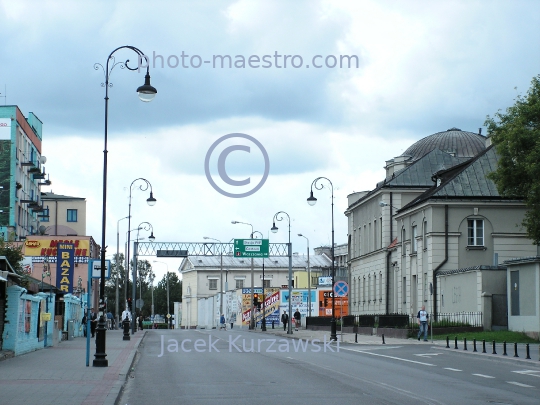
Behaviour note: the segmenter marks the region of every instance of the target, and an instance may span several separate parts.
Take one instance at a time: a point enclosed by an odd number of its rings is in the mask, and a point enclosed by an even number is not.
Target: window
[[[423,227],[422,244],[422,248],[423,250],[427,250],[427,237],[426,239],[427,231],[427,221],[423,221]]]
[[[484,246],[484,227],[483,220],[479,219],[468,219],[468,246]]]
[[[77,209],[67,209],[67,222],[77,222]]]
[[[407,292],[406,288],[407,286],[406,277],[403,277],[402,288],[402,292],[403,298],[402,296],[403,302],[403,304],[406,304]]]
[[[244,280],[242,279],[238,279],[234,281],[236,281],[236,289],[240,289],[244,288]]]
[[[406,241],[406,232],[405,228],[402,228],[402,256],[405,256],[406,254],[405,239]]]
[[[373,237],[374,239],[374,250],[377,250],[378,248],[378,234],[377,236],[378,229],[377,224],[377,220],[374,220],[374,229],[373,227],[374,233]]]
[[[380,217],[380,223],[379,221],[380,227],[380,232],[379,236],[380,240],[380,246],[382,249],[383,245],[383,226],[382,217]]]
[[[209,289],[212,290],[217,290],[217,281],[219,280],[215,279],[209,279]]]
[[[271,280],[263,280],[263,287],[266,288],[270,288],[271,285],[270,284]]]
[[[382,273],[379,273],[379,301],[383,302],[382,301],[383,293],[382,289],[383,285],[382,278]]]
[[[40,217],[40,222],[49,222],[50,218],[50,212],[49,208],[45,208],[47,209],[44,209],[42,214],[38,216]]]
[[[316,276],[312,276],[311,279],[311,285],[313,286],[317,286],[319,282],[318,277]]]
[[[374,289],[373,287],[374,292],[373,301],[375,302],[377,298],[377,276],[378,275],[374,274],[373,283]]]
[[[416,253],[417,251],[417,227],[416,225],[412,227],[412,234],[411,238],[412,238],[411,242],[412,246],[412,253]]]

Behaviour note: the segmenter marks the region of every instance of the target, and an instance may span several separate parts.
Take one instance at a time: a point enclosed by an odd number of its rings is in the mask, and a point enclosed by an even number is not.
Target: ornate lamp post
[[[132,274],[132,321],[132,335],[136,332],[137,327],[136,318],[136,299],[135,301],[136,293],[137,269],[138,268],[137,261],[138,244],[139,236],[139,230],[143,229],[147,231],[151,231],[151,235],[147,238],[151,241],[149,242],[154,242],[155,238],[153,234],[153,226],[148,222],[141,222],[137,228],[137,241],[135,242]]]
[[[149,197],[146,201],[149,206],[153,206],[156,204],[156,200],[153,195],[153,191],[151,183],[146,179],[142,178],[138,178],[133,180],[130,186],[128,218],[127,250],[126,263],[127,263],[126,274],[126,295],[125,300],[127,306],[127,275],[129,272],[130,245],[131,227],[131,206],[133,186],[137,182],[143,183],[137,186],[139,190],[144,191],[150,189],[150,193]],[[134,319],[135,309],[135,288],[133,285],[132,306],[132,319]],[[141,229],[140,226],[136,228],[137,232]],[[135,276],[133,276],[133,280],[135,280]]]
[[[255,259],[251,258],[251,298],[250,305],[251,309],[250,314],[250,322],[249,329],[255,329],[254,314],[253,302],[254,300],[254,260]],[[249,223],[246,223],[238,221],[231,221],[232,224],[243,224],[251,226],[252,232],[251,230],[250,238],[253,239],[253,225]]]
[[[289,275],[288,286],[289,296],[288,303],[289,301],[288,311],[288,329],[287,334],[293,334],[292,327],[292,282],[293,278],[292,271],[292,247],[290,235],[291,229],[291,222],[289,214],[283,211],[279,211],[274,215],[273,222],[273,226],[270,230],[274,233],[278,233],[278,228],[275,224],[276,220],[281,222],[284,218],[283,214],[287,216],[288,222],[288,246],[289,268]]]
[[[263,310],[263,314],[261,324],[261,331],[266,331],[265,307],[265,287],[264,283],[265,277],[265,267],[264,256],[262,259],[262,300],[263,300],[262,304]],[[261,239],[265,239],[262,233],[258,231],[254,231],[253,234],[257,233],[261,235]]]
[[[310,206],[314,206],[318,200],[313,196],[313,187],[318,190],[321,190],[324,186],[318,184],[319,180],[327,180],[331,187],[331,200],[332,228],[332,244],[331,248],[332,264],[332,288],[334,287],[335,281],[335,270],[334,243],[334,203],[333,184],[328,178],[324,177],[318,177],[312,182],[310,196],[307,201]],[[337,341],[336,327],[335,310],[335,298],[332,292],[332,310],[331,329],[331,333],[330,340],[334,340]]]
[[[105,89],[105,114],[104,137],[103,189],[102,214],[101,266],[100,287],[99,292],[100,302],[99,309],[100,315],[98,325],[96,331],[96,351],[92,366],[99,367],[108,367],[108,361],[106,358],[106,333],[104,307],[105,273],[106,239],[106,214],[107,192],[107,153],[108,117],[108,89],[113,85],[109,81],[109,77],[115,66],[120,65],[121,68],[126,68],[132,71],[138,70],[138,68],[132,68],[128,65],[129,59],[124,62],[115,62],[114,54],[121,49],[129,49],[136,53],[139,59],[145,58],[148,63],[148,59],[141,50],[132,46],[121,46],[112,51],[108,57],[105,67],[98,63],[94,64],[94,69],[98,70],[101,66],[105,76],[105,82],[101,84]],[[147,70],[145,77],[145,84],[139,87],[137,90],[140,99],[145,102],[151,101],[157,93],[156,89],[150,85],[149,67]]]
[[[116,278],[115,282],[116,286],[115,303],[115,329],[119,329],[119,279],[118,281],[119,275],[119,268],[120,270],[119,261],[119,222],[125,219],[128,219],[128,217],[125,217],[120,219],[117,222],[117,241],[116,266]]]
[[[310,261],[309,239],[307,237],[302,234],[298,234],[299,237],[304,237],[307,241],[307,255],[308,275],[308,316],[311,317],[311,282]]]

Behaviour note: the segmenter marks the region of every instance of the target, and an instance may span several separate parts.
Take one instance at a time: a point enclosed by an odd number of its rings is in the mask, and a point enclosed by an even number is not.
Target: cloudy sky
[[[266,236],[275,213],[282,210],[290,214],[293,252],[305,252],[306,242],[295,235],[303,232],[312,247],[331,242],[331,195],[327,182],[324,189],[315,193],[318,203],[312,208],[306,202],[312,181],[321,175],[331,179],[335,191],[335,243],[347,242],[346,197],[352,192],[372,189],[384,176],[383,164],[421,138],[452,127],[477,132],[487,116],[511,105],[517,94],[524,93],[540,68],[540,1],[253,1],[63,1],[0,0],[0,93],[0,103],[17,104],[25,115],[33,111],[43,122],[43,154],[48,158],[46,168],[53,184],[47,191],[87,198],[87,233],[101,243],[101,227],[105,77],[97,63],[105,66],[109,54],[119,46],[133,45],[150,57],[151,82],[159,92],[152,103],[141,103],[134,90],[144,82],[144,69],[138,72],[116,66],[110,75],[109,110],[107,244],[111,254],[115,252],[117,220],[128,215],[128,191],[133,180],[142,176],[151,182],[157,202],[155,207],[146,206],[147,193],[133,188],[132,229],[145,220],[151,223],[158,241],[201,241],[205,235],[225,241],[249,236],[250,226],[230,224],[234,220],[250,223]],[[253,136],[268,152],[269,176],[261,189],[244,198],[231,198],[216,191],[205,176],[205,158],[214,141],[232,132]],[[263,153],[250,140],[231,138],[217,145],[209,159],[209,171],[217,186],[230,193],[247,193],[262,180],[265,167]],[[231,145],[247,145],[251,151],[232,151],[225,161],[226,174],[235,181],[250,179],[249,185],[231,186],[219,178],[218,155]],[[137,67],[137,55],[128,49],[115,52],[116,63],[129,59],[129,67]],[[281,221],[279,233],[271,235],[271,242],[287,242],[286,224]],[[222,67],[215,55],[229,55],[234,65]],[[125,238],[127,220],[120,223],[121,245]],[[339,64],[343,56],[353,57],[351,66]],[[168,259],[169,271],[176,267],[178,262]],[[162,274],[166,266],[157,264],[156,273]]]

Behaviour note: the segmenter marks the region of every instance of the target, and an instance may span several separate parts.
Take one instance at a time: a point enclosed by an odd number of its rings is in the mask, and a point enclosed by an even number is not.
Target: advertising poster
[[[291,301],[293,314],[298,309],[301,315],[301,320],[308,316],[308,289],[293,289]],[[280,312],[283,313],[283,311],[289,311],[289,293],[288,289],[283,289],[285,290],[281,290],[281,295]],[[311,292],[311,316],[318,316],[318,303],[316,297],[317,291],[312,289]]]
[[[319,312],[318,310],[319,316],[325,316],[332,317],[332,303],[333,291],[318,291],[319,295]],[[348,301],[349,297],[335,297],[335,317],[339,319],[342,315],[344,316],[349,314],[349,303]]]
[[[73,285],[75,257],[75,245],[68,243],[59,243],[57,246],[57,267],[56,284],[60,292],[65,293],[73,293]]]
[[[33,257],[36,256],[57,256],[58,252],[58,248],[60,244],[72,244],[74,247],[74,256],[83,257],[88,257],[90,254],[90,243],[88,239],[72,239],[60,240],[56,237],[35,239],[30,236],[28,236],[24,244],[24,255]]]
[[[271,324],[272,320],[279,321],[279,288],[274,288],[270,287],[264,289],[266,297],[265,303],[266,311],[266,324]],[[251,288],[244,288],[242,291],[242,325],[249,326],[251,318]],[[263,317],[262,308],[263,308],[262,303],[259,311],[256,307],[254,313],[256,323],[260,325]],[[258,294],[260,303],[263,299],[263,288],[254,288],[254,294]]]

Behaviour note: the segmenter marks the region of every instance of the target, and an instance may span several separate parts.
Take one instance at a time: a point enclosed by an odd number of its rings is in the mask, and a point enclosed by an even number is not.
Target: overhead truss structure
[[[187,256],[210,256],[233,255],[234,249],[234,243],[196,242],[135,242],[135,251],[137,256],[157,256],[157,251],[187,251]],[[279,256],[288,257],[288,243],[269,243],[269,256]]]

